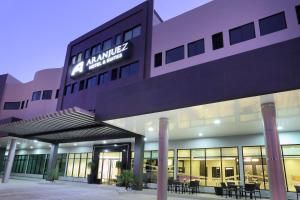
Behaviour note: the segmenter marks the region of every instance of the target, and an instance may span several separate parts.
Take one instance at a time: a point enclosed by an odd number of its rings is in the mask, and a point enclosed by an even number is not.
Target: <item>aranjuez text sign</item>
[[[79,76],[87,73],[94,70],[99,69],[105,66],[114,62],[119,61],[128,56],[130,48],[129,46],[130,46],[129,42],[126,42],[113,48],[91,57],[74,65],[74,66],[71,72],[71,78],[75,78]]]

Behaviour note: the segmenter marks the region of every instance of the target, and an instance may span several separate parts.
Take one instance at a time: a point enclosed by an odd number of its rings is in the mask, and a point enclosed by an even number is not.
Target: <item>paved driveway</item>
[[[9,183],[5,184],[0,184],[0,199],[3,200],[156,200],[156,190],[145,190],[140,192],[134,191],[127,191],[122,188],[117,187],[113,186],[97,185],[91,185],[83,183],[62,182],[50,183],[43,180],[36,181],[28,180],[15,180],[11,179]],[[194,199],[209,200],[222,199],[215,196],[216,195],[211,195],[203,194],[190,196],[192,195],[187,195],[181,196],[170,194],[168,199],[173,200]]]

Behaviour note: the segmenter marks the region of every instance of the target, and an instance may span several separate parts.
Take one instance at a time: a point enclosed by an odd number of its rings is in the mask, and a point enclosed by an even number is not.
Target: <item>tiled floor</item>
[[[91,185],[83,183],[62,182],[50,183],[43,180],[36,181],[28,180],[17,180],[11,179],[9,183],[5,184],[0,184],[0,199],[3,200],[156,200],[156,190],[132,191],[127,191],[122,188],[117,187],[113,186],[97,185]],[[169,194],[168,199],[169,200],[200,199],[205,200],[226,199],[209,194],[185,195]]]

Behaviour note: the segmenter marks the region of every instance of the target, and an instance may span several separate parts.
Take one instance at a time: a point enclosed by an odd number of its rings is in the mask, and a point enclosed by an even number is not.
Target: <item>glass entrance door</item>
[[[117,167],[117,162],[122,160],[122,153],[120,152],[102,152],[99,154],[99,158],[98,179],[100,179],[102,184],[114,184],[116,183],[117,175],[119,174],[119,170]]]

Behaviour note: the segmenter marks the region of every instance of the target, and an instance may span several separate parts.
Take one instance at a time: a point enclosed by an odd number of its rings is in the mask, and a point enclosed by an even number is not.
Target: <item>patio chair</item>
[[[247,194],[249,194],[250,198],[253,197],[254,194],[254,199],[256,199],[255,191],[256,185],[257,184],[245,184],[244,191],[245,200],[247,198]]]
[[[191,194],[198,193],[199,181],[191,181],[187,186],[186,190],[190,193],[188,194],[193,193]]]
[[[169,191],[173,192],[174,190],[174,178],[169,178],[168,181],[168,191]]]
[[[227,185],[223,182],[221,182],[222,194],[223,197],[225,192],[225,196],[227,199],[228,193],[228,189]]]
[[[295,184],[294,188],[295,186],[297,196],[297,200],[300,199],[298,197],[300,193],[300,186],[296,186]]]
[[[256,192],[259,193],[259,196],[261,200],[261,192],[260,187],[261,183],[255,183],[255,194]]]

